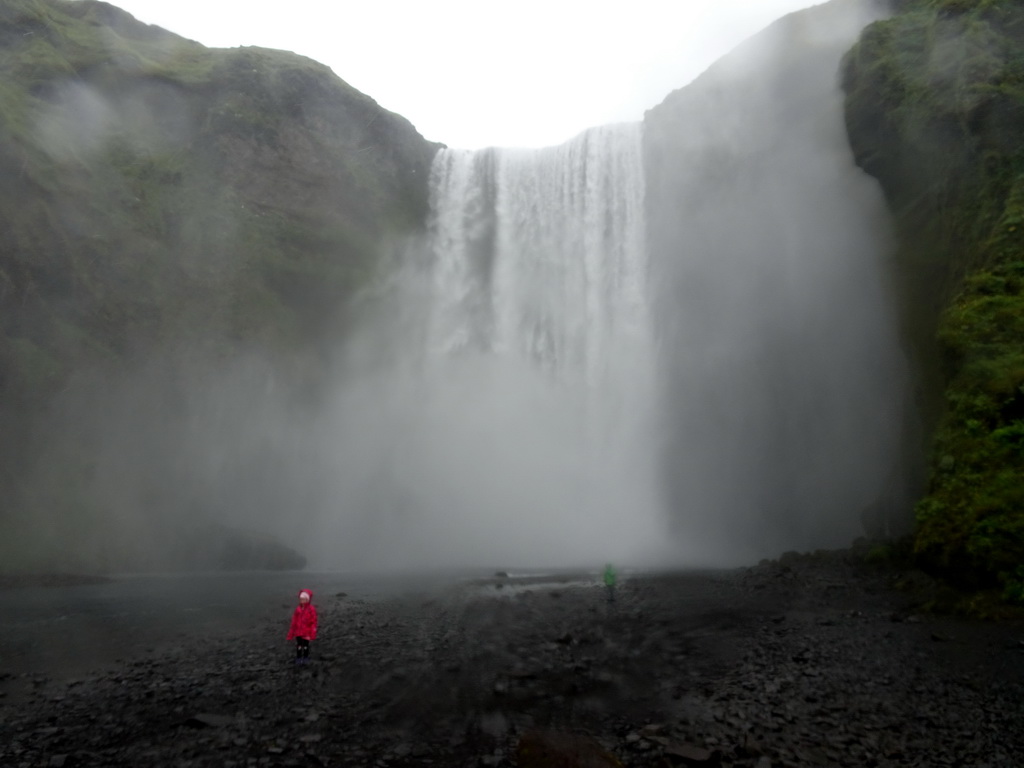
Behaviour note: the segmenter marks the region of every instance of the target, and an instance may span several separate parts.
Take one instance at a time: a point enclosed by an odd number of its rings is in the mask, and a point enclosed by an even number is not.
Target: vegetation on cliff
[[[858,163],[881,181],[897,223],[900,240],[897,265],[903,297],[905,336],[918,370],[919,402],[925,418],[930,460],[928,486],[916,509],[915,551],[923,562],[954,579],[974,586],[999,585],[1011,599],[1024,599],[1024,373],[1024,140],[1024,4],[1008,0],[903,0],[891,19],[870,26],[845,61],[848,130]]]
[[[369,280],[390,248],[421,226],[427,206],[427,177],[435,146],[423,140],[409,123],[348,86],[323,65],[290,53],[252,48],[213,50],[137,21],[117,8],[92,0],[5,0],[0,5],[0,505],[0,558],[9,566],[54,556],[85,567],[142,566],[124,559],[129,539],[140,534],[124,521],[129,509],[163,507],[172,518],[193,510],[196,526],[208,526],[208,502],[183,499],[174,484],[133,472],[138,491],[125,499],[96,493],[101,442],[110,440],[112,418],[126,407],[124,381],[143,370],[148,400],[134,435],[168,433],[183,420],[190,389],[183,383],[247,357],[257,357],[268,371],[286,371],[305,397],[324,364],[324,348],[343,325],[346,301]],[[103,520],[130,532],[121,548]],[[155,529],[148,534],[159,541],[168,531]],[[154,463],[172,461],[169,448]]]

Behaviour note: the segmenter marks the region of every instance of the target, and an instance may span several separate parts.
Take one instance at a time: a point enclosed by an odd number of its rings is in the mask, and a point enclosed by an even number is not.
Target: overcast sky
[[[774,20],[790,12],[817,4],[814,0],[582,0],[344,0],[112,0],[138,18],[213,47],[255,45],[295,51],[329,65],[336,74],[389,109],[407,117],[425,137],[454,147],[537,146],[559,143],[592,125],[639,119],[671,91],[689,82],[721,55]]]

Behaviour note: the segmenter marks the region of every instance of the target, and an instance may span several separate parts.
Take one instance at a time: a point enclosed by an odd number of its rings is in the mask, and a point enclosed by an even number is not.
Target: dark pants
[[[307,638],[296,638],[296,658],[309,658],[310,642]]]
[[[615,602],[615,584],[606,584],[607,598],[608,602]]]

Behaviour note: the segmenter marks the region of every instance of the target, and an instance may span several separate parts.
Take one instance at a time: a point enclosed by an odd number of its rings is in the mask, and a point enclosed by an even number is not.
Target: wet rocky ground
[[[173,645],[73,680],[0,668],[0,766],[22,767],[119,766],[381,766],[714,766],[1024,766],[1024,627],[1013,621],[994,623],[960,620],[915,612],[914,595],[891,588],[896,574],[855,560],[849,552],[796,557],[737,571],[633,576],[623,581],[612,604],[596,581],[520,582],[505,577],[372,601],[317,594],[321,623],[310,666],[295,667],[284,636],[292,605],[282,605],[278,621],[259,620],[248,630]]]

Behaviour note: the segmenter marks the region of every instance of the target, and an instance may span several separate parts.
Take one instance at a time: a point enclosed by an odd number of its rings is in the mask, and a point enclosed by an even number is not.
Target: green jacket
[[[610,563],[605,568],[603,574],[604,583],[608,586],[614,586],[616,582],[616,572],[614,568]]]

